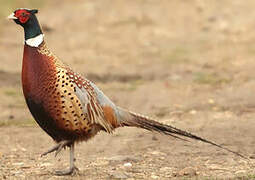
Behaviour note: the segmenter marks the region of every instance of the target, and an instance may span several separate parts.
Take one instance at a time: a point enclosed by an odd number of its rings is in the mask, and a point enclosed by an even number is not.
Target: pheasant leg
[[[65,140],[63,141],[61,141],[50,149],[42,154],[41,153],[41,157],[46,155],[52,152],[56,151],[55,154],[55,158],[61,150],[66,146],[71,144],[73,142]]]
[[[75,167],[74,162],[75,161],[74,154],[74,144],[73,142],[70,146],[70,165],[69,169],[60,171],[56,171],[55,174],[59,176],[67,175],[71,175],[75,170],[79,170],[77,169],[79,168]]]

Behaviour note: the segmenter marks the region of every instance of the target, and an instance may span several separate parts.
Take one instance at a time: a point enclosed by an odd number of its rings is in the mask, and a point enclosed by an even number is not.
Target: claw
[[[75,165],[74,167],[72,167],[69,169],[61,171],[57,171],[56,170],[55,175],[60,176],[71,175],[75,173],[76,171],[80,171],[79,170]]]

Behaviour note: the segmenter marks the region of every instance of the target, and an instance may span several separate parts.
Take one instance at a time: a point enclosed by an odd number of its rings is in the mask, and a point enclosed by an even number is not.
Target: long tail
[[[166,125],[153,120],[141,115],[131,112],[119,108],[119,110],[121,118],[121,122],[120,122],[122,126],[128,126],[137,127],[149,130],[150,131],[154,131],[168,135],[172,136],[172,137],[187,141],[187,140],[180,137],[178,136],[186,137],[207,143],[218,147],[234,154],[243,158],[248,159],[248,158],[241,154],[237,152],[231,150],[218,144],[203,138],[182,130],[169,125]]]

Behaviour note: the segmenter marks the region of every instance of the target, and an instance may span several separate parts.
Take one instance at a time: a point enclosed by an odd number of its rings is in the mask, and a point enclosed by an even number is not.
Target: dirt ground
[[[162,135],[135,128],[119,128],[112,136],[102,132],[90,141],[76,145],[76,162],[79,172],[71,177],[59,177],[52,174],[55,170],[68,168],[69,151],[64,151],[56,158],[51,154],[41,159],[40,154],[55,144],[35,123],[26,106],[23,98],[20,79],[23,45],[23,30],[13,23],[2,18],[0,22],[0,138],[0,179],[140,179],[255,179],[255,120],[255,80],[254,76],[255,62],[255,19],[255,0],[232,0],[214,1],[192,0],[92,0],[62,1],[47,1],[38,5],[40,11],[38,16],[45,34],[46,41],[53,52],[66,63],[95,83],[119,106],[147,115],[161,122],[172,125],[208,139],[247,156],[251,160],[246,160],[213,146],[196,141],[184,142]],[[28,0],[22,3],[10,6],[9,13],[19,5],[32,8]]]

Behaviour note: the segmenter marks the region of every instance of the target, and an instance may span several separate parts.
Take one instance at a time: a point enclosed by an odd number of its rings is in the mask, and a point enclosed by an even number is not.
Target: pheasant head
[[[25,41],[27,44],[31,44],[31,46],[37,47],[43,40],[43,35],[38,21],[35,15],[38,11],[37,9],[31,9],[33,10],[22,8],[15,10],[13,13],[8,16],[8,19],[14,20],[15,23],[20,25],[24,28],[25,36]],[[32,40],[30,39],[33,39],[33,43],[29,42]],[[34,38],[36,38],[36,42],[35,40]]]

